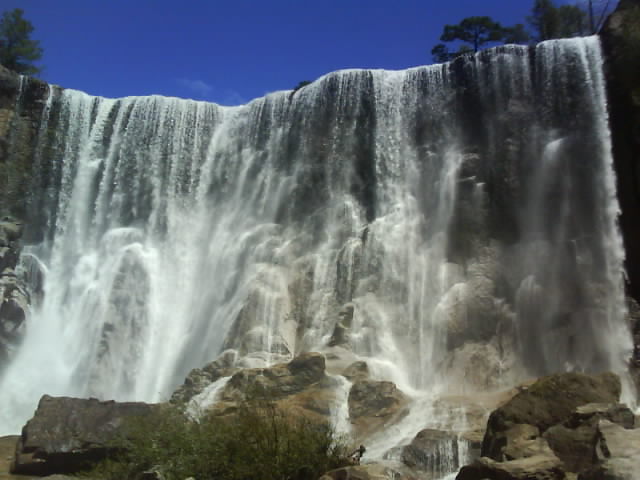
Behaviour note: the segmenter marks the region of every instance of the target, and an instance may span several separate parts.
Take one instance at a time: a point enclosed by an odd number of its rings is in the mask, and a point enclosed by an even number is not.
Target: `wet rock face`
[[[407,408],[409,401],[408,397],[396,387],[394,383],[388,381],[358,380],[352,386],[348,397],[349,417],[356,432],[356,436],[363,436],[367,433],[374,431],[386,424],[398,419],[408,412]]]
[[[119,403],[112,401],[102,402],[95,399],[81,399],[65,397],[56,398],[45,395],[40,401],[34,416],[24,427],[16,449],[15,459],[12,468],[12,473],[28,475],[44,475],[74,473],[105,457],[109,451],[109,445],[115,438],[126,419],[151,413],[156,406],[143,403]]]
[[[24,325],[28,312],[30,296],[24,281],[16,274],[16,268],[20,255],[20,246],[19,241],[22,234],[22,223],[8,216],[3,216],[0,220],[0,370],[5,366],[10,357],[13,350],[21,341],[24,331]]]
[[[213,405],[205,406],[214,415],[229,415],[237,412],[242,403],[247,401],[270,402],[293,415],[301,415],[312,421],[320,423],[328,421],[332,408],[335,404],[335,380],[326,374],[324,356],[317,353],[305,353],[286,363],[279,364],[266,368],[252,368],[238,369],[231,377],[222,389]]]
[[[458,435],[453,432],[430,429],[424,429],[417,434],[410,444],[402,448],[401,457],[402,462],[409,467],[429,474],[435,478],[438,478],[452,471],[460,463],[458,443],[460,441]]]
[[[637,212],[640,207],[640,3],[636,0],[621,0],[617,9],[608,19],[600,34],[606,60],[606,67],[610,126],[611,128],[615,168],[617,175],[617,192],[621,208],[620,225],[623,235],[626,252],[626,270],[628,277],[629,292],[633,298],[640,301],[640,225],[637,221]]]
[[[189,373],[184,382],[171,396],[170,403],[177,404],[185,404],[194,397],[202,392],[210,385],[221,378],[233,375],[239,370],[235,365],[236,355],[234,351],[226,351],[217,359],[202,368],[195,368]]]
[[[0,215],[11,214],[24,218],[27,211],[27,193],[31,176],[30,174],[36,146],[39,122],[49,90],[47,85],[42,81],[30,78],[21,80],[20,76],[8,70],[0,65]],[[22,97],[21,106],[18,107],[18,98]]]

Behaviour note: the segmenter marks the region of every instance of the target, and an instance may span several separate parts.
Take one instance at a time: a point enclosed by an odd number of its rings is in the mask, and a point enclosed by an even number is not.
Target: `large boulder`
[[[11,469],[12,473],[27,475],[45,475],[74,473],[86,468],[105,457],[111,451],[114,440],[122,433],[122,427],[128,419],[150,414],[157,406],[136,402],[118,403],[114,401],[100,401],[96,399],[81,399],[65,397],[53,397],[45,395],[41,398],[34,416],[24,427],[16,448],[15,458]]]
[[[505,462],[497,462],[489,458],[483,457],[462,468],[456,477],[456,480],[565,480],[566,478],[561,462],[558,458],[551,455],[535,455],[537,456],[527,457]]]
[[[338,387],[336,379],[327,375],[324,355],[317,353],[303,353],[289,362],[265,368],[252,368],[242,369],[233,374],[218,394],[215,402],[208,410],[215,415],[228,415],[236,413],[243,402],[255,400],[272,402],[289,413],[301,415],[314,422],[325,422],[329,420],[332,410],[336,405],[335,393]]]
[[[637,480],[640,473],[640,429],[626,429],[621,426],[607,420],[600,420],[597,427],[598,431],[598,440],[596,449],[597,465],[592,469],[579,475],[577,480]]]
[[[406,473],[390,467],[378,464],[367,464],[340,468],[326,473],[319,480],[409,480],[414,477]]]
[[[544,377],[522,391],[490,415],[482,447],[481,455],[499,461],[504,459],[504,449],[508,447],[507,431],[517,424],[526,424],[536,427],[541,434],[554,425],[563,423],[576,411],[577,407],[591,403],[616,403],[620,397],[621,387],[619,378],[610,372],[597,375],[588,375],[577,373],[565,373]]]
[[[352,384],[348,397],[349,416],[351,423],[355,428],[356,437],[363,437],[372,432],[399,419],[408,413],[407,407],[409,402],[408,398],[403,392],[399,390],[393,382],[368,380],[359,380]]]
[[[627,406],[619,404],[588,404],[578,408],[563,424],[556,425],[548,429],[544,434],[544,438],[554,452],[563,462],[568,471],[579,473],[590,470],[596,462],[596,449],[599,436],[598,429],[598,421],[603,420],[610,421],[626,429],[633,429],[635,421],[634,414]]]

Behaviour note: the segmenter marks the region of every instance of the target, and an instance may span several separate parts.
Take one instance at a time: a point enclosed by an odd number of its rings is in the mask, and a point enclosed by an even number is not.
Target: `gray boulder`
[[[508,438],[506,432],[516,424],[527,424],[536,427],[541,434],[554,425],[561,424],[571,417],[578,407],[590,403],[616,403],[620,395],[621,387],[619,378],[610,372],[597,375],[588,375],[576,373],[564,373],[541,378],[529,387],[522,391],[505,404],[492,412],[488,421],[481,452],[482,456],[499,461],[504,459],[504,450],[508,445]]]
[[[348,398],[349,417],[356,431],[356,436],[366,436],[367,432],[371,432],[385,425],[402,417],[408,412],[407,407],[409,400],[407,396],[397,388],[393,382],[386,381],[358,380],[351,387]]]
[[[600,420],[598,424],[598,439],[595,452],[598,462],[597,466],[589,471],[580,474],[577,480],[637,480],[640,473],[640,429],[626,429],[607,420]]]
[[[491,459],[485,457],[478,459],[471,464],[462,468],[456,477],[456,480],[565,480],[566,477],[560,460],[552,455],[535,455],[537,456],[527,457],[505,462],[497,462]]]
[[[345,467],[330,471],[323,475],[319,480],[411,480],[413,477],[394,468],[378,464],[369,464],[365,465],[361,465]]]
[[[136,402],[118,403],[114,401],[100,401],[96,399],[81,399],[65,397],[51,397],[46,395],[41,398],[34,416],[24,427],[16,448],[15,458],[10,471],[15,474],[45,476],[45,475],[74,473],[89,467],[109,454],[113,449],[112,445],[121,433],[126,421],[132,418],[147,415],[158,406]]]

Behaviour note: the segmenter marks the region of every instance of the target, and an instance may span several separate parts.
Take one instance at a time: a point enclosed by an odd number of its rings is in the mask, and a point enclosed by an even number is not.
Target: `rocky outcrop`
[[[640,471],[640,429],[630,430],[607,420],[600,420],[597,426],[598,437],[595,451],[598,462],[595,468],[578,476],[578,480],[636,480]]]
[[[456,480],[566,480],[565,473],[562,468],[561,463],[557,458],[544,456],[533,456],[505,462],[497,462],[491,459],[483,457],[477,460],[471,465],[462,468],[456,478]]]
[[[0,370],[6,366],[13,350],[21,341],[24,330],[24,325],[27,315],[30,297],[27,287],[24,282],[17,274],[16,268],[20,254],[20,238],[22,234],[22,223],[4,215],[0,220]]]
[[[561,423],[568,419],[578,407],[590,403],[616,403],[620,395],[621,387],[619,378],[613,374],[609,373],[593,376],[575,373],[553,375],[539,379],[536,383],[525,389],[504,405],[496,410],[490,415],[482,447],[482,455],[499,461],[504,459],[504,449],[508,446],[509,430],[517,424],[526,424],[537,428],[541,434],[554,425]]]
[[[606,67],[609,113],[615,168],[617,175],[617,191],[621,209],[619,220],[623,235],[626,252],[626,269],[628,280],[628,291],[635,300],[640,301],[640,225],[637,221],[637,213],[640,208],[640,0],[620,0],[617,10],[609,17],[600,34],[606,60]]]
[[[362,465],[346,467],[330,471],[323,475],[319,480],[412,480],[414,477],[408,474],[386,466],[378,464],[369,464],[367,465]]]
[[[396,421],[408,413],[409,398],[398,389],[394,383],[388,381],[358,380],[352,386],[348,397],[349,417],[355,429],[356,437],[362,437],[386,425]]]
[[[288,413],[301,415],[312,421],[327,422],[336,403],[335,392],[336,380],[326,374],[325,357],[318,353],[305,353],[288,362],[265,368],[250,368],[238,370],[228,381],[218,394],[215,402],[209,406],[209,411],[215,415],[233,415],[245,401],[264,401],[271,402]]]
[[[184,382],[171,396],[170,403],[177,404],[185,404],[197,395],[201,394],[205,389],[220,378],[230,376],[236,373],[240,369],[235,366],[237,354],[233,351],[226,351],[214,361],[201,368],[195,368],[189,373]]]
[[[27,213],[27,192],[30,185],[31,178],[30,174],[34,159],[40,120],[49,91],[48,85],[40,80],[20,76],[8,70],[0,65],[0,215],[12,215],[25,220]]]
[[[45,395],[40,401],[34,416],[24,427],[16,448],[15,458],[11,471],[16,474],[39,475],[63,474],[76,472],[103,458],[109,453],[112,443],[122,431],[122,427],[128,419],[151,413],[156,406],[143,403],[119,403],[112,401],[101,402],[96,399],[81,399],[65,397],[52,397]]]
[[[625,443],[634,444],[638,430],[632,430],[635,426],[635,416],[626,406],[616,403],[620,394],[620,381],[615,375],[606,373],[596,376],[577,374],[560,374],[540,379],[493,412],[489,419],[482,448],[482,457],[461,469],[456,480],[475,480],[480,479],[509,480],[528,479],[543,480],[573,478],[584,479],[621,479],[626,477],[608,476],[604,474],[606,468],[630,472],[634,459],[631,448],[621,447]],[[602,425],[615,425],[608,430],[618,443],[614,453],[606,448]],[[601,403],[592,403],[588,400],[599,399]]]

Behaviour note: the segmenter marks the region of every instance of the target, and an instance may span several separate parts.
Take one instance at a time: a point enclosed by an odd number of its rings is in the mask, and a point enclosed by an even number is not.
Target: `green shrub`
[[[345,445],[328,425],[314,423],[302,417],[288,415],[273,403],[264,401],[254,401],[243,404],[234,415],[222,417],[207,415],[197,422],[189,419],[174,407],[169,407],[149,416],[130,422],[123,431],[122,437],[115,446],[120,453],[104,461],[89,475],[107,480],[136,479],[143,471],[158,470],[166,480],[184,480],[189,477],[199,480],[302,480],[319,478],[324,472],[347,464]]]

